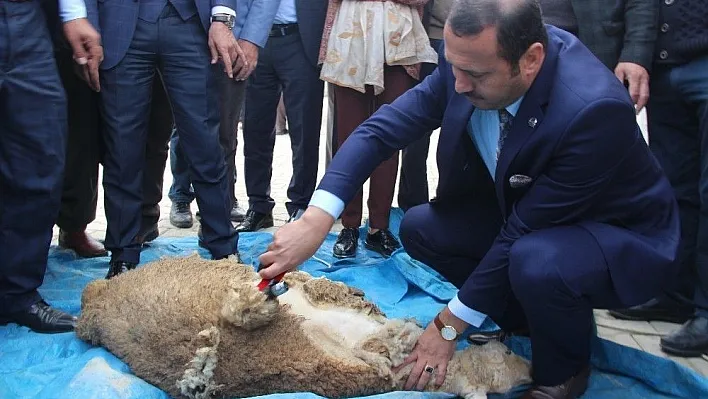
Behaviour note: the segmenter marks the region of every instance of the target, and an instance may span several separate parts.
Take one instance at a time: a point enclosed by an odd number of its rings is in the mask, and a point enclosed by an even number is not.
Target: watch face
[[[442,338],[448,341],[451,341],[456,339],[457,335],[457,333],[455,329],[449,326],[445,326],[441,331]]]

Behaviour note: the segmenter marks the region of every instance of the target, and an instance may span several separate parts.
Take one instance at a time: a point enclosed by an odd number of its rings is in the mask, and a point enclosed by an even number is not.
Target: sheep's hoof
[[[258,290],[256,286],[251,282],[234,282],[226,296],[220,314],[222,320],[235,326],[250,330],[256,329],[265,325],[275,318],[278,312],[278,304],[277,300],[268,300],[268,296]]]

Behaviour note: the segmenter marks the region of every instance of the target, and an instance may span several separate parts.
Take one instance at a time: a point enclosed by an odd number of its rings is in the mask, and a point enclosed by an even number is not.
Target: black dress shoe
[[[298,220],[304,214],[305,210],[306,209],[297,209],[296,211],[292,212],[287,222],[288,223]]]
[[[475,345],[483,345],[491,341],[495,341],[504,342],[508,338],[515,336],[530,337],[530,332],[528,328],[518,329],[519,330],[510,331],[500,330],[489,332],[479,332],[470,334],[467,338],[468,342]]]
[[[106,279],[109,279],[127,271],[135,269],[137,265],[133,263],[121,261],[113,260],[109,264],[109,270],[106,276]]]
[[[154,223],[147,226],[141,226],[141,229],[138,234],[136,238],[137,242],[142,245],[146,243],[150,242],[156,239],[159,235],[158,223]]]
[[[174,226],[180,228],[191,228],[193,224],[193,218],[190,207],[190,204],[186,202],[173,202],[170,213],[170,223]]]
[[[708,354],[708,318],[697,316],[687,322],[676,331],[660,339],[660,346],[663,351],[668,354],[683,357],[699,357],[704,354]]]
[[[670,301],[666,300],[661,301],[657,299],[653,299],[644,304],[625,309],[609,310],[609,314],[617,319],[639,321],[661,321],[675,323],[683,323],[692,318],[694,312],[692,308],[684,305],[680,305]]]
[[[569,379],[560,385],[552,386],[541,386],[537,385],[532,388],[522,396],[522,399],[575,399],[584,394],[587,389],[590,375],[590,369],[588,366],[575,376]]]
[[[42,300],[34,304],[24,311],[8,314],[0,318],[0,325],[4,325],[8,323],[15,323],[21,326],[24,326],[36,332],[43,333],[60,333],[73,331],[76,325],[77,318],[60,310],[51,307],[44,301]]]
[[[236,232],[253,232],[265,228],[272,227],[274,224],[272,213],[262,213],[249,209],[246,213],[244,220],[236,227]]]
[[[367,249],[374,251],[385,257],[390,257],[394,251],[400,248],[400,244],[388,229],[383,229],[372,234],[368,233],[365,241],[365,245]]]
[[[358,245],[359,233],[359,228],[343,228],[340,232],[336,241],[333,247],[333,255],[338,258],[348,258],[355,257]]]
[[[230,217],[231,221],[236,222],[238,223],[243,221],[245,217],[246,213],[246,211],[239,205],[238,201],[235,201],[233,205],[230,213]]]

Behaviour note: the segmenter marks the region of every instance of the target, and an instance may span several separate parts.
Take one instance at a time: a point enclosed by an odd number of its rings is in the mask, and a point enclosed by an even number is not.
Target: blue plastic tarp
[[[73,333],[46,335],[34,333],[25,328],[11,324],[0,328],[0,399],[11,398],[139,398],[143,399],[166,398],[166,394],[132,374],[127,365],[107,351],[80,341]],[[337,235],[331,234],[313,258],[303,265],[302,269],[316,276],[323,275],[359,288],[390,317],[413,317],[426,325],[456,293],[456,289],[428,267],[413,260],[401,249],[387,260],[361,247],[355,259],[341,260],[332,257],[332,247]],[[708,398],[708,380],[691,370],[669,360],[597,338],[593,343],[592,372],[589,389],[583,398],[602,399]],[[40,292],[51,304],[73,314],[79,314],[81,290],[91,281],[106,276],[108,258],[77,259],[73,252],[51,247],[46,277]],[[196,237],[182,238],[159,238],[141,253],[143,263],[165,256],[179,256],[198,252],[205,258],[209,254],[197,245]],[[254,264],[273,237],[268,233],[247,233],[240,236],[239,249],[244,263]],[[396,392],[373,396],[387,399],[450,398],[448,394],[427,394],[411,392]],[[509,343],[516,352],[530,358],[530,345],[526,338],[514,338]],[[268,395],[262,398],[305,399],[320,397],[310,393]],[[392,213],[392,230],[396,232],[400,223],[401,212]],[[481,327],[486,330],[497,328],[490,322]],[[517,397],[520,389],[504,397]],[[502,395],[489,395],[498,398]]]

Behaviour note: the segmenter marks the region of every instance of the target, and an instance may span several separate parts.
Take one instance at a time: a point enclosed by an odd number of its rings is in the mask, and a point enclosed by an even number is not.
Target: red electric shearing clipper
[[[288,288],[287,284],[282,280],[286,272],[284,272],[271,279],[262,279],[257,287],[260,291],[265,293],[270,300],[287,292]],[[257,271],[258,272],[265,268],[263,264],[259,264]]]

